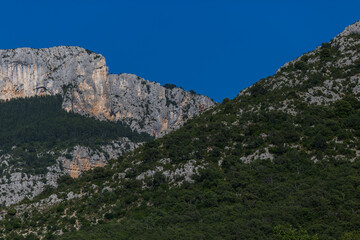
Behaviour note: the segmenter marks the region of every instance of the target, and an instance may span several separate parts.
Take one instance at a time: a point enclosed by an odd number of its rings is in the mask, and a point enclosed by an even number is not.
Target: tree
[[[342,117],[347,116],[353,112],[353,108],[351,104],[347,101],[343,100],[340,100],[335,103],[335,111],[337,115],[337,116]]]
[[[307,68],[307,64],[303,61],[297,61],[294,65],[295,68],[299,70],[306,70]]]
[[[356,231],[358,232],[347,232],[339,239],[342,240],[356,240],[360,239],[360,232]]]
[[[164,87],[168,89],[172,89],[178,87],[174,84],[172,84],[166,83],[168,84],[164,84]]]
[[[274,230],[275,239],[280,240],[318,240],[318,239],[317,235],[310,236],[307,232],[307,231],[301,228],[299,229],[293,228],[291,225],[287,226],[285,226],[279,225],[275,227]]]
[[[317,134],[313,139],[311,143],[311,148],[314,149],[325,149],[327,146],[326,138],[320,134]]]

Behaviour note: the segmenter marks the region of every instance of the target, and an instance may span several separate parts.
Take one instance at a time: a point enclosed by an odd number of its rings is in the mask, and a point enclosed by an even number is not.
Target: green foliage
[[[260,101],[264,104],[275,100],[281,101],[282,94],[278,92],[273,93],[260,86],[251,91],[251,95],[224,102],[213,110],[187,122],[181,129],[145,145],[113,165],[109,174],[94,179],[95,173],[84,174],[72,187],[96,181],[101,185],[117,172],[122,172],[131,167],[126,174],[127,181],[122,182],[121,187],[112,194],[93,195],[84,206],[84,212],[92,212],[91,208],[104,204],[108,207],[104,213],[105,222],[90,229],[65,233],[60,239],[84,239],[91,236],[95,239],[126,239],[130,237],[137,239],[273,239],[336,239],[351,235],[358,227],[359,218],[357,212],[347,210],[360,208],[358,201],[360,181],[359,161],[348,161],[355,156],[347,145],[356,146],[353,142],[356,138],[357,120],[360,116],[358,101],[350,96],[328,106],[311,106],[297,108],[298,114],[293,115],[278,111],[248,111],[247,107],[255,105]],[[158,160],[170,158],[171,164],[180,165],[191,159],[195,159],[206,164],[204,169],[199,169],[199,175],[193,177],[195,184],[184,184],[180,187],[170,187],[163,174],[157,173],[145,181],[146,187],[134,178],[138,175],[157,166]],[[275,159],[254,160],[250,163],[243,163],[240,158],[271,145],[269,149]],[[333,143],[334,138],[342,139],[343,143]],[[133,169],[132,161],[142,161]],[[334,159],[341,154],[346,159]],[[236,116],[242,110],[241,118]],[[315,164],[313,158],[318,159]]]
[[[299,70],[307,70],[307,64],[303,61],[297,61],[294,65],[295,68]]]
[[[230,101],[230,99],[228,98],[224,98],[222,102],[224,104]]]
[[[323,43],[320,50],[320,57],[321,61],[326,62],[334,60],[334,59],[339,53],[338,49],[336,47],[332,47],[330,43]]]
[[[344,82],[352,84],[348,77],[360,72],[360,61],[343,69],[336,66],[340,53],[338,47],[328,43],[322,45],[318,51],[301,57],[295,64],[289,64],[273,77],[263,79],[232,100],[224,99],[223,103],[186,122],[182,128],[163,137],[147,143],[133,152],[113,161],[104,168],[97,168],[86,173],[76,180],[65,177],[59,178],[59,189],[47,189],[35,201],[46,198],[51,194],[56,194],[64,200],[69,192],[85,194],[80,198],[64,201],[40,212],[34,210],[26,217],[20,213],[9,213],[0,224],[6,235],[15,238],[15,234],[24,232],[31,228],[50,239],[59,229],[65,233],[57,239],[217,239],[310,240],[359,239],[360,215],[360,162],[357,153],[360,143],[360,103],[352,91],[345,90],[339,94],[343,99],[324,105],[307,104],[303,98],[310,89],[337,78],[344,78]],[[197,173],[191,176],[192,182],[187,182],[185,176],[178,175],[170,178],[169,173],[180,172],[189,161],[195,162]],[[281,86],[281,76],[300,84],[292,86]],[[319,90],[314,94],[321,97],[323,93]],[[87,142],[81,137],[75,141]],[[174,104],[167,98],[167,105]],[[176,87],[168,84],[167,89]],[[47,230],[46,234],[42,232],[45,226]],[[335,86],[340,81],[332,81]],[[146,177],[140,181],[139,175]],[[35,149],[27,148],[30,153]]]
[[[61,186],[69,186],[73,184],[74,183],[74,179],[72,178],[68,175],[62,175],[64,176],[60,176],[57,181],[58,185]]]
[[[250,90],[252,96],[254,97],[258,97],[262,95],[266,94],[267,90],[260,84],[258,83],[254,85],[253,85],[251,89]]]
[[[335,110],[336,114],[340,117],[344,117],[350,115],[348,114],[352,113],[353,109],[352,105],[347,101],[343,100],[340,100],[336,102],[335,107],[336,108]]]
[[[151,139],[150,135],[133,132],[127,125],[120,122],[116,122],[100,121],[73,113],[64,111],[61,107],[62,101],[61,96],[34,97],[23,99],[15,99],[0,103],[0,127],[2,130],[0,133],[0,149],[5,153],[11,153],[14,158],[13,164],[24,167],[25,172],[32,173],[46,173],[46,167],[55,163],[56,156],[47,152],[70,148],[76,145],[82,145],[97,148],[101,145],[120,137],[126,137],[135,142],[147,141]]]
[[[360,238],[360,232],[358,231],[354,231],[352,232],[348,232],[344,233],[344,235],[338,240],[359,240]]]
[[[216,163],[201,171],[194,184],[185,184],[181,187],[168,189],[162,187],[163,180],[160,175],[153,177],[159,184],[153,184],[150,189],[143,189],[142,184],[138,184],[133,180],[120,190],[115,192],[113,198],[111,193],[95,194],[82,205],[86,212],[105,203],[113,207],[107,207],[105,216],[105,220],[102,224],[91,227],[85,227],[79,231],[72,231],[65,234],[58,239],[126,239],[130,237],[134,239],[194,239],[198,238],[207,239],[282,239],[301,240],[334,239],[357,234],[353,233],[344,234],[344,229],[356,229],[358,225],[358,217],[356,212],[351,212],[346,209],[355,209],[360,206],[357,200],[360,196],[360,191],[354,190],[360,183],[359,162],[351,163],[347,161],[323,162],[315,164],[307,158],[305,153],[287,152],[283,157],[278,158],[272,163],[268,161],[257,161],[250,164],[241,163],[231,156],[225,159],[220,170]],[[75,209],[80,209],[80,201],[69,203]],[[76,181],[87,182],[87,176]],[[99,185],[107,181],[110,177],[105,177]],[[288,224],[299,227],[293,229]]]
[[[190,92],[190,93],[194,95],[198,94],[193,90],[192,89],[188,91]]]
[[[173,89],[177,87],[175,84],[171,84],[167,83],[168,84],[164,84],[164,87],[168,89]]]
[[[70,83],[71,84],[64,85],[62,86],[63,94],[65,95],[70,88],[71,90],[74,86]]]
[[[311,146],[312,149],[325,149],[327,146],[326,138],[323,135],[319,134],[317,135],[312,139]]]
[[[85,49],[86,52],[90,55],[94,53],[94,52],[88,49]]]
[[[311,236],[308,234],[306,230],[301,229],[299,230],[294,228],[290,226],[287,226],[287,227],[279,225],[274,228],[275,236],[276,239],[281,240],[318,240],[318,239],[317,235]]]
[[[182,128],[154,141],[148,142],[142,147],[104,168],[98,168],[83,174],[79,179],[74,180],[64,177],[59,180],[59,189],[50,191],[47,195],[65,192],[91,192],[91,195],[80,200],[67,201],[50,209],[48,214],[40,215],[37,225],[48,224],[52,221],[68,230],[59,239],[177,239],[315,239],[325,240],[351,236],[358,227],[359,218],[357,212],[348,209],[359,209],[360,163],[357,159],[353,162],[349,161],[354,155],[345,144],[354,144],[349,141],[354,140],[359,107],[358,103],[350,97],[328,106],[308,106],[296,115],[287,114],[281,111],[262,111],[256,112],[246,111],[246,105],[256,103],[259,99],[249,96],[219,104],[215,109],[189,121]],[[199,175],[193,176],[194,184],[185,183],[178,187],[171,185],[163,174],[158,172],[143,181],[135,180],[138,175],[150,169],[156,169],[159,159],[171,158],[171,163],[163,167],[167,169],[179,166],[191,159],[206,163],[205,168],[199,170]],[[274,159],[254,160],[250,163],[243,163],[240,158],[270,145],[269,150],[273,155]],[[67,208],[70,213],[77,211],[76,218],[58,218],[55,214],[63,214]],[[126,172],[126,178],[116,182],[114,176]],[[105,183],[113,185],[113,191],[101,190]],[[77,219],[82,227],[79,232],[72,228]],[[90,223],[94,217],[99,218],[98,224],[93,227]],[[333,138],[342,138],[343,144],[331,142]],[[264,93],[260,98],[271,98],[271,92]],[[332,156],[343,154],[346,159],[336,159]],[[240,118],[236,116],[240,108],[245,110]],[[23,220],[24,226],[30,225],[29,220]],[[140,165],[134,165],[133,161],[141,161]],[[94,190],[93,185],[98,186],[99,190]],[[351,111],[346,110],[350,103]],[[319,160],[314,164],[313,157]],[[286,227],[290,224],[296,228]],[[289,144],[296,146],[290,149]]]

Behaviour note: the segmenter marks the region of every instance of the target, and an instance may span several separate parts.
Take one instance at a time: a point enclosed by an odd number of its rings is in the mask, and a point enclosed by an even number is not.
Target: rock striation
[[[73,178],[78,178],[81,173],[97,167],[104,167],[107,163],[109,159],[116,159],[128,151],[131,151],[141,145],[141,143],[135,143],[124,137],[117,140],[111,142],[106,145],[101,146],[100,149],[92,149],[88,147],[82,146],[77,145],[69,152],[70,158],[68,158],[64,155],[57,159],[66,172]]]
[[[5,50],[0,50],[0,100],[7,100],[13,98],[60,94],[64,95],[63,106],[65,110],[105,120],[116,121],[120,120],[129,124],[133,130],[148,133],[153,136],[159,137],[171,129],[181,124],[188,118],[192,117],[215,103],[208,97],[192,93],[179,88],[166,88],[158,83],[147,81],[133,74],[109,74],[105,59],[102,55],[77,47],[61,46],[57,47],[40,49],[24,48]]]
[[[12,164],[13,161],[21,161],[21,159],[16,159],[10,154],[0,155],[0,166],[2,165],[6,166],[5,172],[0,175],[0,206],[8,206],[17,203],[26,197],[31,199],[39,194],[44,190],[46,186],[57,187],[57,180],[59,176],[66,174],[70,175],[73,178],[78,178],[81,173],[97,167],[102,167],[106,165],[109,159],[116,159],[125,153],[133,150],[141,145],[141,143],[135,143],[124,137],[100,146],[99,149],[94,149],[84,146],[77,145],[71,149],[66,149],[59,152],[61,153],[50,152],[51,155],[57,156],[56,163],[51,166],[47,167],[47,172],[43,174],[36,174],[24,173],[23,169],[19,167],[15,168]]]
[[[40,49],[26,48],[0,50],[0,102],[15,98],[23,98],[35,96],[55,95],[59,94],[63,96],[62,109],[83,115],[94,117],[100,120],[109,121],[122,121],[126,123],[134,130],[147,133],[153,136],[158,137],[179,126],[187,119],[192,117],[215,104],[210,98],[183,90],[172,85],[165,87],[157,83],[148,81],[133,74],[110,74],[104,57],[91,51],[78,47],[71,47],[62,46],[58,47]],[[12,152],[0,154],[0,163],[6,166],[4,171],[0,178],[0,205],[10,205],[18,202],[27,197],[31,199],[40,193],[48,185],[56,187],[59,175],[67,174],[76,179],[82,172],[107,165],[109,159],[116,159],[127,151],[131,151],[142,144],[133,142],[126,138],[119,138],[103,145],[96,149],[78,145],[71,149],[56,149],[50,151],[52,155],[57,157],[56,164],[49,166],[45,174],[24,174],[23,169],[14,167],[11,163],[22,159],[14,159]],[[16,151],[16,145],[12,150]]]

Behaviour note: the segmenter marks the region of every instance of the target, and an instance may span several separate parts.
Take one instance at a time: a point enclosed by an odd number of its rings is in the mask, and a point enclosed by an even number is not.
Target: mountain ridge
[[[234,99],[224,101],[200,115],[187,121],[182,127],[162,137],[149,142],[110,163],[103,168],[96,168],[85,173],[77,179],[61,178],[57,189],[49,189],[33,200],[23,202],[2,211],[2,237],[77,239],[126,239],[130,238],[139,239],[296,239],[326,240],[331,239],[359,239],[360,159],[360,92],[357,88],[360,84],[360,35],[351,31],[286,64],[274,75],[261,80],[243,91]]]
[[[64,96],[63,108],[67,111],[71,111],[85,115],[93,116],[101,120],[115,121],[120,120],[127,122],[133,130],[149,133],[154,136],[161,136],[173,127],[182,123],[188,118],[215,104],[210,98],[185,91],[179,88],[166,88],[157,83],[150,82],[132,74],[110,74],[104,57],[89,50],[78,47],[59,46],[58,47],[34,49],[30,48],[22,48],[7,50],[0,50],[0,99],[4,100],[19,97],[24,97],[60,94]],[[147,104],[147,108],[139,103]]]
[[[4,110],[12,106],[11,111],[17,114],[18,118],[32,118],[33,124],[25,121],[23,125],[12,131],[13,123],[8,121],[5,114],[0,121],[4,129],[2,133],[7,135],[3,137],[0,149],[0,159],[2,166],[0,178],[4,185],[0,188],[0,204],[7,205],[14,204],[26,197],[31,199],[38,194],[45,188],[51,186],[56,187],[57,178],[63,174],[68,174],[76,179],[83,172],[96,167],[104,167],[110,159],[117,158],[126,152],[132,150],[152,137],[143,137],[148,135],[159,137],[182,125],[187,119],[191,118],[215,104],[209,97],[186,91],[173,85],[162,86],[158,83],[148,81],[133,74],[109,74],[105,59],[102,55],[80,47],[59,46],[57,47],[36,49],[30,48],[21,48],[6,50],[0,50],[0,103]],[[80,140],[75,134],[66,135],[69,130],[88,137],[90,131],[95,132],[100,126],[104,127],[104,133],[98,132],[99,137],[90,137],[96,144],[81,141],[74,145],[73,140]],[[73,113],[103,121],[102,123],[82,118],[93,130],[82,126],[80,120]],[[20,141],[18,143],[8,140],[16,138],[26,138],[28,142]],[[41,140],[40,132],[47,136],[42,138],[54,144],[48,144]],[[38,119],[23,106],[31,109],[39,115]],[[49,134],[41,130],[52,125],[55,129],[48,129]],[[142,142],[131,138],[136,136],[142,136]],[[114,133],[121,134],[116,138],[108,129],[113,129]],[[58,139],[62,139],[67,144],[60,144]],[[74,121],[72,127],[65,121]],[[36,138],[30,137],[28,132],[32,132]],[[13,146],[7,146],[6,142],[12,142]],[[64,121],[61,127],[58,121]],[[57,129],[62,129],[65,133],[61,133]],[[61,109],[70,114],[64,114]],[[50,124],[47,120],[55,121]],[[49,109],[46,104],[54,108]],[[131,134],[127,126],[132,130]]]

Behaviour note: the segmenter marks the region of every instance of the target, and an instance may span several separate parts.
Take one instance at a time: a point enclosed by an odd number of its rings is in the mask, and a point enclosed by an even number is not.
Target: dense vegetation
[[[360,103],[351,97],[328,106],[310,106],[295,116],[278,111],[246,113],[240,119],[235,117],[244,103],[238,99],[229,101],[195,119],[189,121],[183,128],[160,139],[148,143],[134,152],[103,169],[96,169],[75,180],[64,177],[60,179],[58,190],[47,191],[40,199],[55,193],[61,196],[70,191],[90,193],[81,200],[64,201],[41,214],[36,211],[27,213],[32,218],[23,219],[8,214],[4,226],[5,232],[23,228],[31,228],[47,226],[48,240],[53,237],[52,233],[65,228],[65,234],[59,239],[261,239],[358,239],[360,223],[360,160],[348,161],[355,156],[350,150],[352,142],[358,136],[356,124],[349,124],[350,120],[360,117]],[[195,183],[184,183],[179,187],[169,184],[164,176],[160,173],[145,179],[144,183],[136,178],[140,173],[158,166],[158,159],[171,158],[173,164],[178,166],[188,159],[195,159],[207,165],[194,179]],[[272,144],[273,161],[258,159],[245,164],[239,158],[270,144]],[[336,136],[340,136],[344,133],[348,133],[341,137],[343,143],[329,143]],[[113,179],[118,174],[126,171],[126,179]],[[81,231],[75,230],[77,221]],[[295,128],[288,127],[295,123],[299,126]],[[243,124],[247,123],[253,122],[245,128]],[[76,214],[71,217],[64,212]],[[246,147],[239,143],[249,143]],[[170,163],[164,167],[171,169]],[[314,164],[314,155],[318,160]],[[99,188],[93,189],[93,183]],[[141,164],[133,163],[140,160]],[[350,144],[347,148],[343,144]]]
[[[151,190],[143,191],[133,185],[127,186],[120,191],[95,196],[86,204],[71,207],[74,211],[81,209],[85,212],[90,211],[91,206],[107,203],[113,203],[120,199],[110,213],[105,215],[105,221],[94,227],[84,225],[83,230],[66,234],[59,239],[211,239],[277,239],[275,234],[276,227],[292,225],[306,230],[310,237],[318,233],[319,239],[335,239],[342,237],[345,232],[357,231],[360,226],[360,218],[357,212],[360,206],[359,198],[360,170],[359,161],[353,164],[346,161],[324,162],[316,164],[300,156],[295,152],[290,152],[272,163],[267,160],[257,161],[250,165],[235,161],[227,163],[221,170],[214,166],[204,171],[195,184],[187,184],[179,188],[169,188],[160,182],[154,182]],[[139,205],[127,212],[127,207],[135,203]]]
[[[348,64],[339,64],[348,53],[332,42],[288,64],[273,76],[263,79],[232,100],[224,99],[223,103],[189,121],[181,128],[161,138],[147,143],[133,152],[116,160],[112,160],[108,166],[90,171],[75,180],[65,176],[60,178],[58,189],[47,189],[37,198],[6,210],[5,219],[0,222],[0,233],[6,239],[36,239],[38,234],[46,239],[196,239],[218,239],[343,240],[360,239],[360,110],[359,92],[355,89],[358,83],[352,77],[360,72],[360,66],[357,60]],[[63,201],[50,206],[23,208],[55,195]],[[351,52],[360,50],[360,43],[355,46],[348,44]],[[354,36],[349,36],[350,42],[359,40]],[[196,174],[185,175],[195,169]],[[75,194],[80,194],[75,198],[68,198]]]
[[[0,103],[0,148],[3,154],[10,152],[17,164],[23,166],[25,171],[30,172],[43,173],[46,169],[46,167],[53,164],[56,156],[47,153],[50,151],[54,151],[71,148],[76,145],[88,146],[95,149],[101,145],[120,137],[126,137],[135,142],[147,141],[153,138],[145,134],[139,134],[133,131],[125,124],[118,122],[99,121],[92,118],[65,111],[61,108],[62,100],[61,95],[56,96],[34,97],[23,99],[14,99]]]

